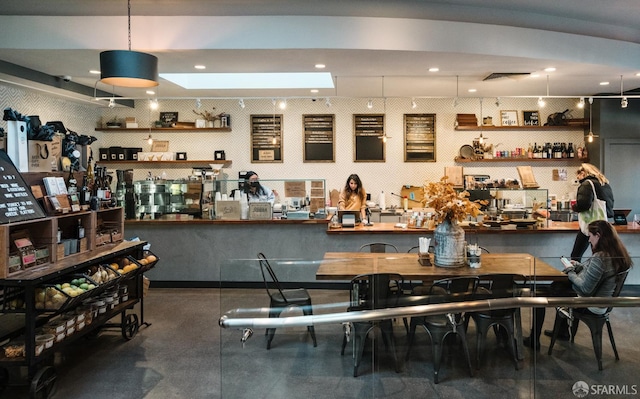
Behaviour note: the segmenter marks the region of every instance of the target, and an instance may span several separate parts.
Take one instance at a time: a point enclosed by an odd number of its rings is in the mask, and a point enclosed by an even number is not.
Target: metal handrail
[[[246,329],[251,328],[276,328],[295,327],[352,322],[363,322],[404,317],[411,317],[464,312],[471,312],[528,307],[555,307],[559,306],[580,307],[640,307],[640,297],[510,297],[506,298],[489,299],[424,305],[407,306],[370,310],[343,312],[325,314],[276,318],[259,317],[255,318],[236,318],[232,316],[247,313],[248,309],[236,309],[225,312],[219,319],[219,327],[226,328]],[[268,309],[259,309],[268,313]]]

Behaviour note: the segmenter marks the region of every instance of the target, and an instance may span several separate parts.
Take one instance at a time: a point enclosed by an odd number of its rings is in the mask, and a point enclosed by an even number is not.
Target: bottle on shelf
[[[94,169],[92,165],[92,157],[89,157],[87,165],[86,178],[87,176],[87,186],[91,192],[91,190],[94,182]]]
[[[530,159],[534,158],[533,157],[533,149],[530,143],[529,144],[527,152],[527,157]]]
[[[70,166],[69,170],[69,174],[67,180],[67,193],[70,195],[77,194],[78,192],[77,184],[77,180],[74,175],[73,170],[73,166]]]
[[[84,175],[83,178],[82,185],[80,189],[79,196],[79,201],[81,205],[85,205],[89,204],[91,195],[91,193],[90,189],[88,185],[88,179],[87,175]]]
[[[81,239],[85,237],[85,229],[80,218],[78,218],[78,224],[76,230],[76,237],[79,239]]]
[[[568,158],[575,158],[575,152],[573,146],[574,145],[570,142],[568,145]]]
[[[540,158],[540,153],[539,149],[537,145],[537,143],[534,143],[532,158],[536,158],[534,159]]]

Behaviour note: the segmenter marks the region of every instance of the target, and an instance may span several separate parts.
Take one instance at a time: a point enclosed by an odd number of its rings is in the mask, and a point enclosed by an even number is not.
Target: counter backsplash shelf
[[[574,162],[579,163],[584,162],[588,162],[588,159],[572,158],[539,158],[517,157],[501,157],[485,158],[469,159],[461,157],[455,157],[454,160],[457,163],[477,163],[518,162],[561,162]]]

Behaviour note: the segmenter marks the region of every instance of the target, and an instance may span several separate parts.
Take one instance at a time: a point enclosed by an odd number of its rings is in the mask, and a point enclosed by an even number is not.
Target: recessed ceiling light
[[[311,89],[310,92],[313,93],[317,93],[320,91],[317,89]]]
[[[604,82],[600,82],[599,85],[604,86],[608,85],[611,83],[607,81],[602,81]]]
[[[475,89],[471,88],[473,89],[468,89],[468,92],[473,93],[477,92],[477,89]]]
[[[203,70],[207,68],[206,67],[205,65],[195,65],[194,68],[199,70]]]
[[[541,77],[539,76],[541,75],[534,73],[530,75],[530,77],[535,78]]]
[[[89,70],[89,73],[92,74],[99,74],[102,72],[99,70]]]
[[[639,72],[634,75],[636,76],[640,76],[640,72]]]
[[[320,64],[315,64],[315,68],[318,69],[323,69],[327,66],[324,64],[322,64],[318,63]]]
[[[437,67],[431,67],[433,68],[429,68],[428,71],[431,72],[438,72],[439,70],[439,68]]]
[[[544,71],[547,72],[552,72],[556,71],[556,68],[554,67],[547,67],[549,68],[545,68]]]
[[[147,89],[146,94],[150,95],[154,95],[155,93],[156,92],[152,90],[148,90]]]

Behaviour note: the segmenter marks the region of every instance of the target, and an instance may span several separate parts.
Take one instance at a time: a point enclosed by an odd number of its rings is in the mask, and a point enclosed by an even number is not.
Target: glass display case
[[[199,181],[177,180],[143,180],[134,182],[135,214],[137,219],[144,219],[146,218],[155,219],[167,214],[185,214],[189,215],[200,216],[202,212],[201,204],[202,202],[202,183]]]
[[[202,213],[212,219],[266,219],[264,206],[250,205],[257,202],[269,203],[272,215],[268,218],[308,219],[321,215],[324,219],[327,194],[325,179],[259,179],[259,186],[253,188],[244,179],[226,180],[217,179],[213,180],[205,180],[203,190]],[[247,215],[243,211],[243,203],[247,203]]]

